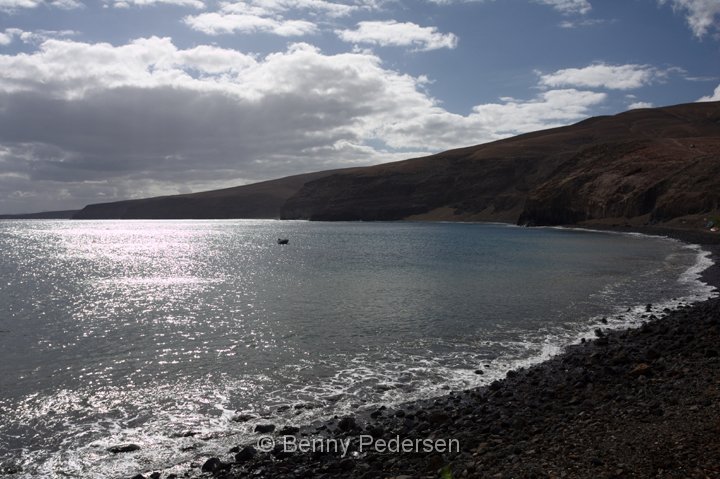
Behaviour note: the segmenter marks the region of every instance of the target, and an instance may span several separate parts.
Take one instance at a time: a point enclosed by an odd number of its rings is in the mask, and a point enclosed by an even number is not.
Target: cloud
[[[603,88],[617,90],[628,90],[642,87],[667,76],[668,71],[663,71],[648,65],[629,64],[621,65],[613,65],[598,63],[582,68],[574,68],[564,69],[548,74],[541,74],[540,82],[542,86],[555,88],[565,86],[571,86],[587,88]]]
[[[704,96],[697,101],[703,102],[712,101],[720,101],[720,85],[718,85],[713,94],[708,96]]]
[[[36,8],[40,6],[48,6],[63,9],[73,9],[82,7],[83,3],[78,0],[0,0],[0,11],[13,12],[22,9],[29,9]]]
[[[366,21],[358,23],[356,30],[337,30],[336,33],[340,39],[346,42],[361,43],[383,46],[412,46],[419,50],[428,51],[443,48],[456,48],[458,39],[453,33],[446,34],[438,32],[436,27],[422,27],[413,23],[402,23],[391,20],[389,21]]]
[[[598,19],[585,18],[577,20],[565,20],[558,25],[562,28],[571,29],[585,27],[589,27],[598,25],[606,23],[608,21],[603,19]]]
[[[317,29],[316,24],[302,20],[282,20],[254,15],[211,12],[198,15],[185,17],[184,22],[193,29],[211,35],[215,35],[235,33],[250,33],[265,32],[283,36],[299,36],[316,33]]]
[[[340,3],[324,0],[245,0],[232,2],[220,2],[220,10],[186,17],[183,22],[195,30],[211,35],[238,33],[245,34],[259,32],[271,33],[282,36],[300,36],[318,33],[317,21],[324,21],[326,17],[332,19],[349,15],[356,11],[378,9],[379,0],[355,0],[354,2]],[[303,18],[287,18],[299,16]]]
[[[575,14],[584,14],[588,13],[592,10],[592,6],[588,0],[530,0],[534,2],[550,6],[561,13],[566,15]],[[475,3],[484,2],[490,0],[426,0],[433,4],[443,5],[447,5],[459,3]]]
[[[588,0],[535,0],[536,2],[551,6],[556,10],[564,14],[585,14],[591,12],[592,6]]]
[[[300,43],[264,57],[209,45],[181,49],[168,38],[151,37],[116,46],[106,43],[87,43],[63,39],[46,40],[32,52],[0,57],[0,211],[73,207],[92,202],[228,186],[307,171],[396,160],[582,120],[591,108],[605,101],[606,94],[572,89],[548,90],[528,99],[505,98],[498,102],[475,106],[468,116],[446,111],[424,88],[428,80],[387,69],[379,58],[368,51],[327,55],[311,45]]]
[[[199,9],[205,9],[205,4],[203,0],[111,0],[114,7],[119,8],[128,8],[132,6],[143,7],[150,6],[154,6],[159,4],[172,5],[183,7],[189,7]]]
[[[662,5],[670,3],[675,11],[680,10],[685,12],[688,24],[693,32],[698,38],[702,37],[712,29],[716,30],[720,30],[719,23],[716,17],[720,17],[720,1],[716,0],[657,0]]]
[[[23,43],[32,44],[37,44],[49,39],[68,37],[77,35],[77,32],[72,30],[61,30],[63,31],[49,30],[25,31],[15,28],[7,28],[4,32],[0,32],[0,46],[7,45],[13,42],[16,38],[20,39]]]
[[[303,11],[326,15],[330,17],[343,17],[360,10],[369,9],[376,7],[376,2],[368,1],[359,1],[355,2],[339,3],[323,0],[247,0],[224,3],[221,10],[227,13],[250,13],[261,16],[271,16],[296,11]]]
[[[637,101],[639,102],[634,102],[627,106],[629,110],[635,109],[652,108],[655,106],[651,103],[649,102]]]
[[[0,32],[0,46],[9,45],[13,40],[15,36],[13,29],[6,29],[5,32]]]

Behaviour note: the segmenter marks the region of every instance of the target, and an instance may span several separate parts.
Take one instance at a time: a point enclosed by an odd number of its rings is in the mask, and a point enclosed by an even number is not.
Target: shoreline
[[[720,299],[713,298],[667,312],[650,308],[650,320],[638,328],[599,332],[595,340],[567,346],[562,353],[534,365],[508,372],[506,378],[481,387],[449,393],[432,399],[408,402],[392,409],[385,406],[321,423],[269,432],[276,445],[271,452],[258,451],[253,445],[240,445],[185,472],[185,477],[254,478],[315,477],[397,478],[474,477],[561,477],[566,478],[605,477],[720,477],[720,355]],[[600,225],[571,225],[578,229],[665,236],[709,250],[713,264],[700,274],[700,280],[720,290],[720,237],[709,233],[658,228],[617,228]],[[412,452],[378,451],[374,444],[384,440],[386,444],[421,444]],[[316,444],[303,452],[288,452],[309,438],[316,438]],[[172,479],[176,476],[157,473],[141,477]],[[457,450],[447,447],[453,439],[459,443]],[[435,447],[440,440],[446,446],[442,452]],[[429,441],[434,446],[429,450],[421,446]]]

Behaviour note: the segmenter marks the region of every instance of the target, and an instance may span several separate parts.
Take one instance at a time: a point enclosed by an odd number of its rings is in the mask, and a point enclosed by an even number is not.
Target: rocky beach
[[[167,478],[179,477],[256,478],[333,477],[380,478],[633,478],[720,478],[720,299],[712,299],[670,311],[646,305],[645,323],[637,329],[617,331],[596,330],[596,339],[568,347],[563,353],[535,366],[509,372],[506,378],[482,388],[451,392],[446,396],[393,408],[380,407],[320,424],[280,426],[255,418],[239,418],[257,423],[254,429],[272,439],[260,445],[240,444],[223,455],[194,464],[186,473],[177,475],[151,471],[134,477]],[[701,245],[712,253],[715,264],[703,273],[703,281],[718,287],[720,281],[718,236],[701,232],[643,230],[648,233],[664,234]],[[308,444],[304,453],[296,451],[302,442]],[[483,375],[482,364],[476,372]]]

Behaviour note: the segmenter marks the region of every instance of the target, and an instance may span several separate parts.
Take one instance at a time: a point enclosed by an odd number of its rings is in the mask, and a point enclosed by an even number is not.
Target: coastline
[[[564,352],[536,365],[508,372],[507,377],[480,388],[454,392],[429,400],[410,402],[392,409],[385,407],[313,425],[270,432],[276,444],[272,452],[257,451],[252,444],[239,445],[226,454],[185,470],[185,477],[255,478],[312,477],[402,478],[429,477],[561,477],[565,478],[608,477],[720,477],[720,344],[720,299],[714,298],[668,312],[650,308],[651,320],[639,328],[600,332],[597,339],[566,347]],[[583,225],[579,228],[664,236],[697,245],[710,252],[713,264],[701,273],[701,281],[720,289],[720,237],[709,233],[658,228],[620,228],[603,225]],[[415,452],[378,451],[367,444],[359,454],[362,438],[369,440],[447,441],[457,440],[460,448],[449,451],[419,449]],[[348,442],[349,452],[321,450],[287,453],[280,444],[286,435],[294,441],[310,438]],[[146,473],[148,478],[173,478],[173,474]]]

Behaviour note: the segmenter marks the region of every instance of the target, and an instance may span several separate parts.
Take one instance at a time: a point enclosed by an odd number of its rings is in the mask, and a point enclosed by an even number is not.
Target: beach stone
[[[0,475],[7,475],[16,474],[24,471],[20,465],[12,463],[4,463],[0,465]]]
[[[218,458],[214,457],[207,460],[203,465],[201,469],[203,472],[207,472],[214,473],[224,468],[225,464]]]
[[[357,424],[354,418],[350,416],[349,416],[342,418],[338,424],[338,426],[342,431],[347,432],[353,430],[357,428]]]
[[[285,426],[279,430],[279,435],[293,435],[297,434],[300,430],[300,428],[298,427],[287,425],[289,426]]]
[[[346,459],[341,460],[339,464],[339,467],[341,471],[343,471],[347,472],[352,470],[355,468],[356,464],[355,460],[348,458],[344,458]]]
[[[635,377],[646,376],[650,374],[651,372],[651,366],[646,363],[641,363],[637,365],[629,372],[630,376]]]
[[[430,415],[428,419],[430,423],[436,425],[441,424],[446,422],[450,419],[448,415],[449,414],[447,414],[443,412],[435,412]]]
[[[141,449],[139,445],[130,443],[132,444],[127,444],[112,446],[106,449],[107,451],[115,454],[120,453],[124,453],[136,451]]]
[[[255,419],[255,416],[248,414],[237,414],[239,415],[235,415],[232,419],[232,421],[237,422],[246,422],[250,420]]]
[[[254,432],[264,434],[271,433],[276,430],[274,429],[277,427],[273,424],[259,424],[254,427]]]
[[[253,458],[257,454],[257,450],[252,445],[246,446],[235,455],[235,461],[240,463],[241,462],[245,462]]]

